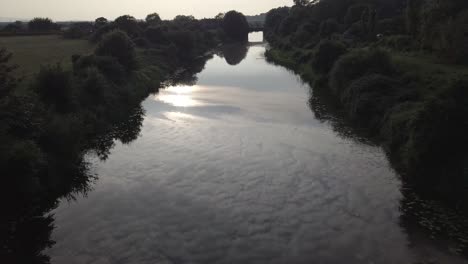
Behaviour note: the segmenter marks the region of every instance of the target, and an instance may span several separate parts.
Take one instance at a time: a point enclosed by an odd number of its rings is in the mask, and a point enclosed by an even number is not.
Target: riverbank
[[[272,61],[293,70],[311,85],[312,89],[326,89],[340,102],[347,116],[357,127],[367,129],[369,136],[378,140],[385,149],[396,170],[407,180],[424,193],[448,201],[456,207],[466,207],[467,198],[466,191],[468,177],[466,168],[467,126],[464,118],[468,112],[466,107],[468,80],[466,67],[439,64],[430,61],[426,58],[369,47],[347,50],[335,58],[328,72],[317,72],[313,66],[314,57],[320,56],[320,46],[314,50],[288,49],[272,48],[266,52],[266,57]]]
[[[207,57],[203,55],[212,49],[211,45],[202,44],[194,46],[193,52],[180,54],[176,45],[166,45],[150,48],[136,48],[126,34],[120,31],[113,31],[103,37],[91,52],[77,54],[80,50],[66,50],[75,54],[68,58],[64,67],[60,64],[42,66],[38,73],[31,74],[20,79],[14,76],[14,66],[10,66],[9,61],[14,54],[10,55],[3,50],[1,54],[2,69],[2,85],[0,101],[1,117],[0,134],[0,164],[4,170],[1,201],[7,217],[0,222],[0,239],[2,260],[9,262],[34,262],[44,258],[41,251],[51,245],[49,234],[50,217],[42,216],[55,207],[59,198],[64,197],[71,200],[78,193],[86,193],[97,177],[90,171],[86,155],[92,154],[105,161],[116,141],[126,144],[138,137],[144,112],[140,104],[149,95],[156,92],[168,82],[193,80],[195,74],[203,69]],[[28,239],[22,237],[18,232],[22,232],[31,225],[35,225],[34,232],[28,234]],[[30,248],[28,240],[39,241]]]

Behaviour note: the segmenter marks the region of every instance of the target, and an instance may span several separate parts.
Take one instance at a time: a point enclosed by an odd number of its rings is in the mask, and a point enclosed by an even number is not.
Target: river
[[[105,162],[89,154],[92,172],[99,177],[86,195],[78,195],[75,200],[63,200],[54,211],[55,227],[51,238],[57,242],[47,253],[53,263],[201,263],[259,263],[467,263],[450,250],[450,243],[436,239],[419,227],[405,209],[409,203],[402,183],[391,167],[382,149],[356,135],[337,119],[322,112],[327,108],[296,75],[281,67],[269,63],[264,59],[265,44],[252,44],[236,50],[228,49],[211,59],[193,83],[168,87],[149,97],[142,104],[145,114],[139,137],[128,144],[117,142]],[[251,40],[260,41],[262,36],[254,33]]]

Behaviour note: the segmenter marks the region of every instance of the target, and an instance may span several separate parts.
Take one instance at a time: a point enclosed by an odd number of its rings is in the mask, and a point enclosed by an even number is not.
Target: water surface
[[[175,85],[147,98],[142,105],[146,112],[139,138],[128,144],[117,143],[105,162],[90,155],[92,170],[99,178],[91,192],[75,201],[63,201],[55,211],[55,229],[52,237],[57,243],[48,253],[54,263],[286,263],[417,263],[422,260],[438,263],[466,263],[448,251],[446,246],[431,241],[426,234],[406,224],[402,203],[405,198],[399,178],[391,168],[382,150],[358,137],[340,130],[333,121],[324,121],[314,109],[322,109],[307,85],[291,72],[268,63],[263,56],[265,45],[252,45],[248,47],[229,47],[209,61],[194,85]]]

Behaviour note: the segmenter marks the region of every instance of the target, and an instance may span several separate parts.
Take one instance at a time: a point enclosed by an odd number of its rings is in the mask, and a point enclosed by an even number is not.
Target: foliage
[[[378,42],[378,44],[383,46],[389,48],[400,51],[409,51],[417,49],[417,45],[414,41],[414,39],[407,35],[390,35],[392,36],[385,37]]]
[[[282,7],[274,9],[273,9],[268,12],[266,16],[265,23],[264,28],[265,26],[265,32],[268,34],[273,33],[277,33],[279,28],[279,27],[284,19],[289,15],[289,7]]]
[[[162,21],[158,13],[152,13],[148,15],[147,15],[145,20],[148,24],[152,25],[156,25],[161,23]]]
[[[310,2],[310,0],[295,0],[293,1],[295,5],[300,6],[305,6],[309,4]]]
[[[138,37],[141,33],[141,29],[135,17],[128,15],[124,15],[115,19],[114,23],[117,28],[123,31],[129,36],[132,38],[134,38]]]
[[[112,31],[117,29],[117,26],[114,24],[107,24],[100,26],[91,36],[90,40],[95,43],[99,42],[103,37],[103,36]]]
[[[349,26],[356,22],[360,21],[362,16],[363,12],[368,9],[368,6],[367,5],[359,4],[354,4],[356,5],[351,5],[348,9],[345,17],[344,18],[344,23]]]
[[[423,2],[422,0],[408,0],[408,2],[406,12],[406,23],[407,33],[413,36],[416,36],[419,32],[419,24],[421,23],[420,18],[421,7]]]
[[[59,26],[52,21],[51,19],[47,18],[34,18],[34,19],[28,22],[28,29],[33,32],[44,32],[56,30],[59,30]]]
[[[330,73],[330,86],[335,93],[339,94],[351,84],[351,82],[363,76],[370,74],[380,74],[390,76],[394,74],[396,70],[388,53],[379,49],[375,49],[371,50],[355,50],[340,57],[334,65]]]
[[[340,30],[340,26],[338,22],[334,19],[327,19],[327,20],[322,22],[320,25],[320,33],[319,33],[322,38],[331,36],[334,33],[338,33]]]
[[[18,80],[14,77],[13,77],[12,73],[16,68],[16,66],[12,66],[8,64],[11,59],[13,55],[7,51],[8,50],[2,48],[1,50],[0,48],[0,98],[2,98],[9,94],[16,86],[18,82]]]
[[[150,26],[144,31],[144,35],[148,40],[154,44],[158,44],[158,45],[162,44],[167,43],[167,40],[165,28],[164,28],[160,26]]]
[[[179,55],[183,57],[184,58],[190,57],[192,54],[194,50],[196,45],[193,33],[189,31],[171,31],[167,33],[167,37],[170,42],[177,48]]]
[[[96,26],[94,27],[98,29],[108,24],[109,22],[106,18],[102,17],[98,17],[100,18],[95,19],[94,25]]]
[[[137,66],[136,60],[135,45],[125,32],[119,30],[115,30],[105,35],[101,41],[98,44],[94,53],[99,56],[108,56],[115,57],[119,62],[122,65],[129,71],[136,68]]]
[[[312,63],[314,70],[320,73],[328,73],[331,69],[338,58],[342,55],[346,53],[347,49],[343,43],[335,41],[327,40],[322,40],[318,45],[316,49]]]
[[[75,23],[71,24],[69,28],[65,31],[63,35],[65,38],[72,39],[78,39],[86,37],[93,31],[94,25],[91,23],[83,22],[79,22],[81,23]]]
[[[249,26],[247,21],[244,15],[241,13],[234,11],[229,11],[224,15],[222,26],[224,31],[227,35],[230,38],[235,41],[246,41],[248,38]]]
[[[63,70],[63,68],[58,64],[55,66],[42,67],[33,86],[34,90],[38,95],[41,100],[46,104],[51,106],[57,111],[62,113],[70,111],[73,107],[74,102],[74,98],[71,75],[69,72]]]
[[[468,64],[468,37],[467,33],[468,27],[468,10],[459,13],[455,18],[450,18],[441,28],[441,36],[439,54],[444,58],[450,62],[455,63],[464,64]]]
[[[383,117],[388,109],[395,105],[396,91],[399,84],[397,80],[387,76],[379,74],[367,74],[351,82],[351,83],[342,93],[340,97],[342,102],[348,110],[348,115],[354,120],[367,127],[372,131],[379,130],[382,125]]]
[[[288,35],[296,33],[297,30],[299,26],[299,21],[293,16],[287,16],[281,23],[279,27],[278,32],[280,36],[285,37]]]
[[[173,20],[174,25],[180,28],[181,29],[186,29],[184,30],[192,29],[195,27],[197,27],[197,21],[194,16],[178,15]]]
[[[298,47],[313,47],[318,43],[320,39],[317,35],[318,30],[318,25],[312,23],[308,23],[303,25],[298,29],[294,35],[292,35],[291,41],[295,43]]]
[[[403,34],[406,32],[405,27],[405,22],[403,17],[401,16],[395,16],[397,17],[382,19],[378,21],[376,26],[377,28],[377,32],[380,33],[387,35],[396,35]]]
[[[11,23],[2,28],[1,30],[5,32],[13,33],[17,33],[25,31],[26,27],[23,22],[19,21],[15,21],[17,22]]]

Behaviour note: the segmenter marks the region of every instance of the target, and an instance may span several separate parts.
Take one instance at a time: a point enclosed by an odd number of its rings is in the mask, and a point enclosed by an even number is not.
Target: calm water
[[[55,229],[52,237],[58,243],[47,252],[53,263],[290,263],[416,263],[423,260],[438,263],[466,263],[438,244],[430,241],[429,235],[408,223],[402,208],[405,197],[401,191],[402,184],[391,168],[382,150],[344,131],[332,120],[324,119],[319,101],[297,77],[283,68],[269,64],[263,56],[265,45],[253,45],[248,48],[226,49],[223,55],[213,57],[199,75],[196,84],[173,86],[149,97],[143,104],[146,113],[139,138],[129,144],[116,143],[108,159],[103,162],[92,156],[93,170],[99,177],[91,192],[75,201],[63,201],[55,211]]]

